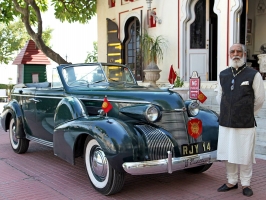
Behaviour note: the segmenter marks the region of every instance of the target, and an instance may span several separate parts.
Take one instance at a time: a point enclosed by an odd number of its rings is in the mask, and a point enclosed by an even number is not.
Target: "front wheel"
[[[197,173],[202,173],[208,170],[212,165],[212,163],[211,163],[209,164],[208,164],[196,167],[185,169],[185,171],[196,174]]]
[[[95,189],[99,192],[105,195],[109,195],[114,194],[120,191],[122,188],[124,184],[125,177],[125,173],[120,173],[115,171],[109,163],[105,155],[97,141],[94,139],[90,139],[89,136],[86,140],[85,145],[84,156],[86,168],[90,181]]]
[[[18,127],[16,127],[16,124],[14,118],[12,118],[9,125],[9,131],[10,143],[13,150],[15,152],[19,154],[23,154],[24,153],[28,150],[29,144],[29,140],[24,138],[18,139],[16,136],[16,131]]]

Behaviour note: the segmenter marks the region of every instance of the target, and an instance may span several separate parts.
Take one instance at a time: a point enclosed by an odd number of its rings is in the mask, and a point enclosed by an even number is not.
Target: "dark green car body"
[[[216,154],[218,135],[218,115],[213,111],[200,107],[199,113],[192,117],[188,111],[191,100],[184,101],[178,93],[172,91],[168,88],[155,88],[138,86],[132,75],[131,71],[126,66],[102,63],[95,63],[91,64],[71,64],[58,66],[55,72],[58,76],[57,82],[53,79],[52,83],[46,83],[26,84],[12,89],[11,100],[5,107],[1,115],[1,124],[4,131],[9,131],[11,118],[14,118],[14,138],[20,140],[31,140],[52,147],[56,155],[70,163],[75,165],[75,158],[84,155],[87,143],[84,141],[96,140],[103,153],[99,154],[105,156],[110,166],[118,173],[144,174],[161,173],[184,169],[191,169],[197,172],[206,171],[216,159]],[[100,71],[86,73],[86,84],[82,82],[78,85],[73,86],[72,83],[68,83],[64,70],[81,66],[84,67],[99,66],[105,74],[101,75],[104,80],[94,82],[91,80],[99,75]],[[202,134],[196,139],[189,135],[187,126],[190,119],[198,118],[202,123]],[[106,96],[112,107],[111,111],[106,114],[102,112],[102,103]],[[102,192],[103,188],[92,182],[93,186],[99,191],[106,195],[118,192],[122,187],[118,189],[108,189]],[[151,107],[158,112],[154,121],[149,119],[147,112]],[[191,144],[193,148],[189,150],[190,154],[185,156],[181,146]],[[92,170],[96,171],[100,169],[105,171],[106,161],[101,157],[99,167]],[[130,71],[131,78],[129,82],[120,80],[120,78]],[[116,80],[110,78],[112,70],[118,71],[121,67],[124,71],[115,75]],[[207,142],[210,146],[206,149],[199,150],[197,145]],[[98,153],[90,160],[97,160]],[[84,79],[84,75],[78,75]]]

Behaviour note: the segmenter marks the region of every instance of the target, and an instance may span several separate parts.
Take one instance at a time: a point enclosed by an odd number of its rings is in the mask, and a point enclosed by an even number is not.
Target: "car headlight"
[[[188,112],[189,116],[194,116],[198,115],[199,111],[199,104],[195,101],[196,102],[191,102],[188,106]]]
[[[157,107],[153,106],[149,106],[149,108],[148,106],[145,112],[145,116],[147,120],[151,122],[155,122],[159,117],[160,116],[160,112]]]

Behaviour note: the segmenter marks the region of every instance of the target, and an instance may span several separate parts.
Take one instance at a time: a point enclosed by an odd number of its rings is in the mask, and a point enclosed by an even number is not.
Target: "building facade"
[[[168,76],[171,64],[179,76],[188,81],[193,71],[197,71],[200,77],[202,82],[216,82],[220,71],[229,66],[229,60],[228,49],[234,43],[241,43],[247,45],[248,63],[253,67],[259,70],[257,55],[261,53],[261,47],[266,41],[265,30],[266,32],[266,0],[98,0],[97,7],[98,33],[98,60],[105,62],[116,62],[129,65],[138,81],[145,81],[145,75],[143,71],[146,67],[143,63],[140,51],[140,37],[146,31],[151,35],[155,37],[160,35],[164,37],[167,42],[167,47],[164,51],[163,60],[159,61],[158,65],[161,70],[160,77],[156,84],[163,84],[168,83]]]

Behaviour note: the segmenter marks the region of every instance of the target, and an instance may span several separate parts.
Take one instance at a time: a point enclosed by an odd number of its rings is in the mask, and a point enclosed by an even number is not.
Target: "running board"
[[[51,142],[44,140],[34,137],[27,135],[26,137],[27,139],[35,142],[46,146],[54,148],[53,147],[53,142]]]

